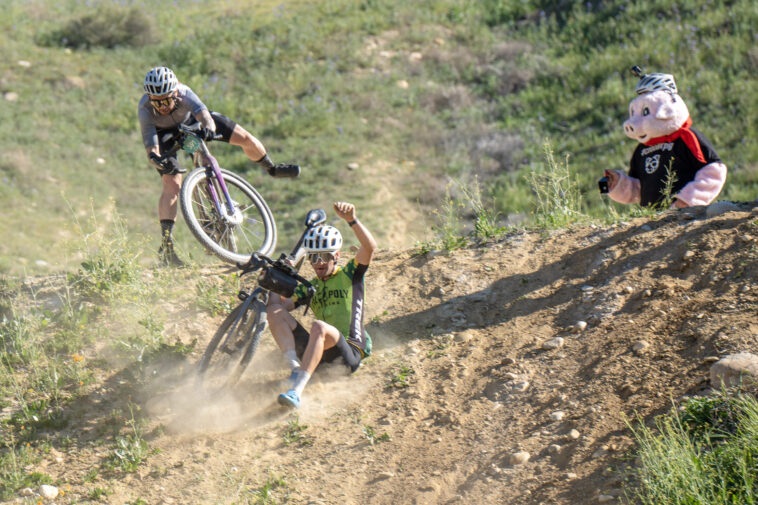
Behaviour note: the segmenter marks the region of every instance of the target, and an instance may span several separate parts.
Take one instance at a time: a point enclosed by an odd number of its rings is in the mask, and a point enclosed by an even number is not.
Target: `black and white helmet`
[[[309,230],[305,235],[303,245],[308,252],[328,252],[332,253],[340,250],[343,242],[342,235],[338,229],[329,225],[321,225]]]
[[[663,90],[671,94],[677,94],[678,92],[673,76],[669,74],[658,73],[646,74],[642,74],[640,68],[636,66],[631,69],[636,76],[640,77],[640,80],[636,86],[635,91],[638,95],[642,95],[648,93],[659,90]]]
[[[144,90],[148,95],[157,96],[167,95],[177,89],[178,81],[172,70],[166,67],[154,67],[146,74],[143,85]]]

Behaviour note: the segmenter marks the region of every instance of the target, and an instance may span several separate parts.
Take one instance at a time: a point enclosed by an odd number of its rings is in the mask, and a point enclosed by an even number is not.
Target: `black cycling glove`
[[[186,169],[182,168],[175,157],[161,157],[154,153],[150,153],[150,159],[158,165],[157,171],[162,175],[173,175],[185,173]]]
[[[206,142],[214,140],[216,135],[216,132],[207,128],[202,128],[198,131],[198,135]]]

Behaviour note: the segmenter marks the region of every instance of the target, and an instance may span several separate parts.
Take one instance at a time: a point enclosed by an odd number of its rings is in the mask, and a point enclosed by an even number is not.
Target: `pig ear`
[[[675,108],[673,102],[666,102],[661,105],[655,114],[655,118],[659,120],[665,120],[672,119],[675,115]]]

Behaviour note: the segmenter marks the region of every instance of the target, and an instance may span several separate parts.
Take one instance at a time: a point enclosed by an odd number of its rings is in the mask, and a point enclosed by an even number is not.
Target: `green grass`
[[[671,413],[656,420],[654,430],[640,423],[636,427],[630,426],[637,440],[639,464],[633,472],[632,486],[627,491],[627,495],[637,503],[655,505],[712,505],[753,504],[758,502],[758,402],[754,397],[746,395],[729,396],[722,394],[715,396],[689,400],[680,411],[674,408]]]
[[[249,162],[239,148],[218,144],[211,146],[224,166],[245,175],[264,195],[278,220],[283,250],[293,241],[307,208],[326,207],[336,197],[357,202],[362,218],[381,240],[391,233],[393,218],[383,210],[399,201],[417,207],[422,218],[411,223],[409,243],[428,240],[433,210],[445,206],[444,186],[449,176],[467,186],[477,177],[490,215],[466,215],[465,225],[485,235],[501,228],[508,214],[532,216],[537,206],[528,177],[543,165],[545,139],[550,139],[556,160],[571,159],[582,213],[598,219],[623,208],[598,196],[595,182],[606,168],[625,168],[635,144],[621,130],[636,79],[627,70],[633,64],[674,74],[696,126],[706,133],[731,171],[722,198],[752,201],[758,194],[758,53],[755,43],[758,7],[749,0],[699,2],[645,1],[634,3],[428,0],[408,3],[397,0],[218,1],[174,6],[151,0],[136,5],[95,2],[95,9],[75,0],[30,3],[8,0],[0,26],[6,58],[0,64],[0,92],[17,94],[16,101],[5,100],[0,113],[0,196],[7,205],[0,231],[7,238],[0,252],[0,272],[24,273],[55,270],[79,264],[59,247],[77,234],[69,225],[72,216],[88,216],[91,202],[97,216],[120,211],[131,236],[149,237],[139,261],[151,261],[159,239],[156,211],[159,179],[146,162],[137,127],[135,111],[144,72],[155,64],[167,64],[213,108],[240,122],[263,141],[275,161],[299,162],[305,170],[298,181],[271,180]],[[207,258],[181,224],[175,240],[184,254],[203,262]],[[347,170],[349,162],[359,162],[359,170]],[[389,185],[389,196],[377,197]]]

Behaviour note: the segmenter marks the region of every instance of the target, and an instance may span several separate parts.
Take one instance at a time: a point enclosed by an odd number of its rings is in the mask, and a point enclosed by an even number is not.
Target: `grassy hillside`
[[[0,62],[0,197],[5,204],[0,253],[0,272],[50,270],[75,260],[65,246],[76,234],[73,217],[97,216],[105,224],[115,209],[126,218],[131,234],[151,237],[146,252],[156,247],[158,177],[146,164],[135,117],[145,71],[156,64],[167,64],[213,108],[240,122],[263,141],[276,161],[297,161],[306,168],[300,181],[270,180],[238,150],[224,145],[212,146],[225,167],[243,173],[266,197],[279,222],[282,248],[288,245],[306,208],[326,205],[336,197],[354,200],[384,243],[409,244],[424,237],[446,195],[448,176],[469,185],[476,175],[487,190],[483,202],[502,218],[511,213],[529,214],[535,208],[526,174],[544,168],[543,142],[548,138],[558,159],[569,156],[587,214],[600,216],[608,212],[593,183],[605,168],[624,168],[634,146],[621,129],[636,80],[627,70],[632,65],[673,73],[694,119],[731,169],[723,199],[753,200],[758,194],[758,50],[753,28],[758,25],[758,7],[750,0],[694,2],[604,2],[461,0],[402,2],[398,0],[269,1],[165,2],[4,1],[0,31],[4,57]],[[179,243],[192,250],[194,239],[179,225]],[[393,237],[399,222],[404,220],[401,237]]]

